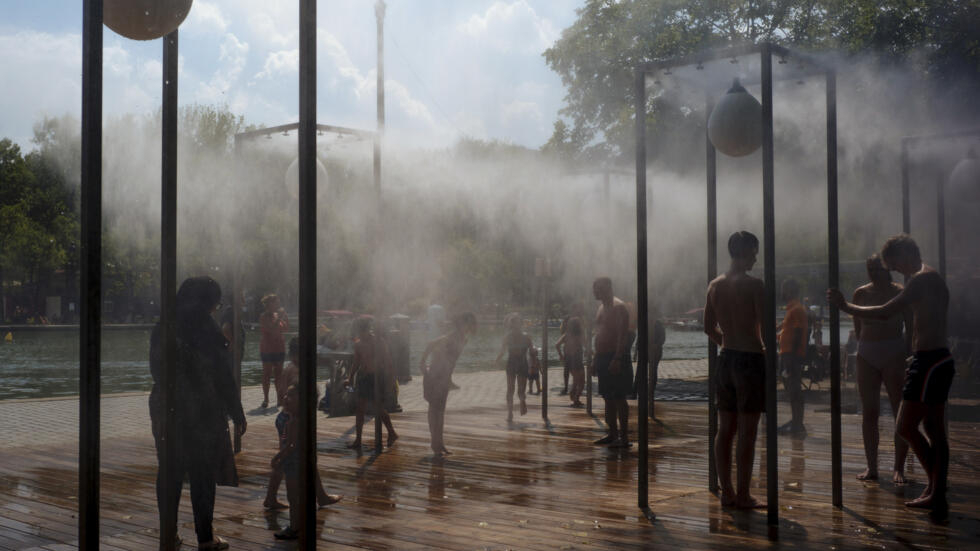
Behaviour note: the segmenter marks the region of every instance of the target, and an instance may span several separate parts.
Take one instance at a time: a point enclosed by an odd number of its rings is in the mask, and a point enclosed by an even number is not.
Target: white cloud
[[[511,3],[496,1],[483,14],[474,14],[466,21],[457,26],[458,31],[475,40],[479,40],[503,52],[523,51],[528,52],[539,52],[550,46],[560,34],[548,19],[540,17],[526,0],[517,0]]]
[[[267,79],[284,75],[293,75],[298,74],[299,50],[297,49],[270,52],[267,56],[262,70],[254,76],[257,79]]]
[[[218,68],[214,73],[209,81],[200,83],[195,97],[198,101],[214,103],[226,103],[227,99],[223,97],[233,85],[235,85],[247,62],[249,50],[249,44],[241,41],[232,33],[226,33],[219,49]]]
[[[186,20],[181,27],[181,31],[186,31],[204,33],[224,33],[228,27],[228,23],[220,7],[213,3],[203,0],[197,0],[193,5],[191,10]]]
[[[502,120],[505,124],[509,124],[515,121],[524,121],[529,120],[540,121],[544,118],[537,103],[527,101],[515,100],[501,105],[501,116]]]

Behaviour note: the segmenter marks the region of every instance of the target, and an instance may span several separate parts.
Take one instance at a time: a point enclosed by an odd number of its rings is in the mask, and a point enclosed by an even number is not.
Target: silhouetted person
[[[281,306],[280,298],[272,293],[262,298],[261,302],[264,309],[259,318],[261,331],[260,346],[260,356],[263,368],[262,385],[264,399],[261,405],[262,409],[268,407],[268,397],[270,386],[270,378],[275,378],[276,399],[276,407],[280,406],[281,398],[286,386],[282,384],[281,375],[286,353],[285,342],[283,332],[289,330],[289,322],[287,314]]]
[[[756,262],[759,243],[754,235],[746,231],[740,231],[731,235],[728,242],[731,264],[729,270],[709,283],[704,314],[704,330],[711,340],[721,347],[717,377],[717,404],[719,424],[715,445],[715,458],[721,489],[721,502],[723,506],[735,506],[739,508],[758,508],[766,506],[749,494],[759,417],[765,410],[765,360],[760,326],[764,300],[764,282],[747,274]],[[737,434],[736,455],[737,486],[733,487],[731,474],[733,441]]]
[[[804,399],[802,379],[803,361],[806,355],[808,327],[807,313],[799,298],[800,290],[799,283],[794,279],[785,279],[782,286],[782,298],[785,302],[786,312],[778,335],[779,365],[781,378],[791,406],[791,420],[779,428],[779,432],[788,433],[798,437],[805,437],[806,431],[804,424]]]
[[[649,418],[655,418],[655,397],[659,376],[659,365],[663,357],[664,346],[666,339],[666,331],[662,320],[658,318],[653,321],[650,325],[650,334],[649,345],[648,388]]]
[[[388,433],[387,446],[391,447],[398,438],[388,413],[383,406],[385,390],[383,382],[391,376],[390,369],[391,365],[390,354],[385,341],[376,335],[372,327],[372,319],[363,316],[355,322],[354,330],[355,334],[354,355],[348,384],[354,387],[356,392],[355,421],[355,440],[347,446],[356,449],[361,447],[365,414],[369,403],[374,403],[376,388],[381,396],[375,415],[379,416]],[[381,388],[377,388],[377,379],[382,380]]]
[[[571,389],[569,393],[572,407],[583,407],[580,397],[584,387],[584,346],[585,336],[584,323],[580,315],[581,308],[577,308],[579,315],[573,315],[566,320],[565,330],[558,340],[555,345],[559,358],[563,362],[566,372],[570,374],[572,379]]]
[[[947,320],[949,292],[945,282],[938,272],[923,263],[917,245],[906,233],[889,238],[880,253],[885,266],[908,277],[906,287],[896,296],[881,306],[861,306],[847,303],[838,289],[828,289],[828,299],[846,313],[864,319],[888,319],[903,312],[906,308],[911,309],[913,316],[912,356],[907,365],[902,399],[897,420],[897,431],[909,443],[929,477],[928,485],[919,497],[905,504],[910,507],[929,508],[934,519],[944,519],[948,515],[947,488],[949,449],[945,426],[945,406],[955,372],[953,358],[947,347]],[[926,435],[918,429],[921,422]]]
[[[909,351],[908,340],[903,335],[903,324],[908,332],[911,328],[911,313],[907,310],[886,320],[869,318],[854,318],[854,335],[857,342],[856,351],[856,372],[859,392],[862,404],[862,432],[867,463],[867,469],[856,477],[860,480],[878,480],[879,415],[881,386],[883,382],[891,405],[892,417],[896,417],[901,403],[905,361]],[[892,282],[889,270],[885,268],[878,254],[873,254],[866,262],[868,275],[871,281],[854,292],[852,302],[857,305],[872,306],[885,304],[900,294],[903,287],[899,284]],[[896,431],[894,435],[895,454],[892,479],[895,484],[905,484],[904,469],[909,444]]]
[[[290,387],[296,388],[299,384],[299,341],[298,337],[292,337],[288,344],[288,362],[282,372],[283,384],[287,389],[287,394]],[[280,509],[289,507],[277,500],[278,490],[284,475],[283,470],[272,468],[269,478],[266,497],[263,504],[266,509]],[[315,473],[314,489],[316,493],[318,506],[323,507],[336,503],[342,499],[341,495],[327,494],[324,489],[318,468]],[[275,425],[279,433],[280,445],[285,432],[285,427],[292,415],[285,406],[276,417]],[[294,402],[293,407],[297,406],[299,402]]]
[[[211,315],[220,303],[221,291],[218,283],[208,276],[188,278],[181,285],[176,297],[177,314],[176,321],[177,334],[176,387],[180,402],[172,406],[175,410],[175,428],[176,464],[171,472],[170,487],[164,487],[163,472],[157,471],[157,499],[162,521],[165,516],[166,496],[169,491],[173,497],[172,507],[177,508],[185,475],[189,479],[195,526],[200,550],[227,549],[229,544],[213,534],[212,524],[216,484],[237,485],[237,475],[228,427],[228,417],[233,420],[237,434],[244,434],[247,425],[232,371],[232,359],[229,344]],[[149,400],[150,412],[158,459],[162,464],[165,451],[164,431],[163,372],[159,324],[151,334],[150,365],[154,383]],[[170,510],[170,517],[176,520],[178,512]]]
[[[423,376],[423,397],[428,403],[428,421],[431,439],[431,448],[437,456],[450,455],[444,444],[443,435],[446,402],[449,394],[452,373],[469,335],[475,333],[477,324],[475,314],[468,312],[453,318],[453,331],[430,342],[426,348],[420,360],[420,371]],[[431,362],[427,362],[431,355]]]
[[[630,343],[629,328],[629,312],[624,302],[614,296],[611,279],[607,277],[600,277],[593,282],[593,294],[601,303],[597,311],[593,366],[598,377],[599,394],[604,398],[605,420],[609,431],[606,436],[596,441],[595,444],[607,444],[612,448],[625,448],[630,446],[628,429],[629,407],[626,396],[631,392],[633,370],[629,350]]]

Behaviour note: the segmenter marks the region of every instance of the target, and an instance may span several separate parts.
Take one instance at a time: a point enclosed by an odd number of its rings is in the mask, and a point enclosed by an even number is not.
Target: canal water
[[[13,342],[0,341],[0,399],[70,396],[78,394],[78,332],[69,328],[13,332]],[[102,391],[107,394],[125,392],[148,391],[152,383],[148,365],[149,340],[150,332],[147,328],[103,330],[102,367]],[[466,346],[457,366],[457,371],[466,372],[497,369],[493,364],[504,333],[500,326],[482,326]],[[698,331],[681,331],[668,328],[664,359],[698,359],[707,356],[707,337]],[[248,331],[242,370],[243,384],[247,386],[261,384],[261,365],[258,352],[259,331]],[[426,343],[426,331],[411,331],[411,369],[417,374],[417,365]],[[553,346],[559,335],[558,329],[549,329],[549,356],[553,366],[556,358]],[[539,347],[542,333],[538,327],[527,331]],[[842,325],[842,344],[850,327]]]

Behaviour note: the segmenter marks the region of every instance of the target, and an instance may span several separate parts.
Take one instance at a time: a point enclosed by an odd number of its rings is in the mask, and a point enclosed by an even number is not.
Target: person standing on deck
[[[446,404],[448,397],[452,373],[469,336],[475,333],[477,324],[475,315],[469,311],[457,316],[453,321],[454,329],[449,333],[430,342],[421,357],[419,368],[423,376],[423,397],[428,403],[428,421],[431,439],[431,448],[437,457],[451,454],[445,446],[443,436]],[[426,362],[431,356],[431,362]]]
[[[807,341],[807,314],[799,299],[800,289],[799,284],[794,278],[784,280],[782,287],[782,297],[786,304],[786,313],[778,334],[780,375],[791,405],[792,419],[780,428],[779,432],[788,433],[801,438],[806,437],[806,430],[803,422],[804,414],[804,399],[802,383],[802,362],[806,355]]]
[[[176,447],[177,464],[173,466],[170,480],[164,480],[163,472],[157,471],[156,492],[161,522],[166,517],[176,520],[184,479],[189,479],[195,529],[200,550],[228,549],[228,543],[213,533],[213,516],[217,484],[237,486],[238,481],[228,424],[230,416],[238,436],[245,433],[247,424],[232,370],[232,355],[227,341],[211,314],[220,306],[221,292],[219,284],[208,276],[186,278],[176,293],[177,356],[175,361],[176,389],[182,404],[174,408],[175,440],[168,444]],[[164,368],[162,358],[161,327],[158,323],[151,333],[150,350],[150,370],[154,382],[149,399],[149,409],[153,435],[160,465],[164,461],[167,443],[165,439]]]
[[[276,407],[280,406],[282,394],[285,390],[281,375],[286,354],[285,341],[283,333],[289,329],[289,322],[287,314],[281,306],[280,298],[274,294],[270,294],[263,297],[261,301],[264,310],[260,317],[261,336],[260,341],[260,354],[263,370],[262,381],[263,397],[262,408],[268,408],[268,398],[271,378],[275,378],[276,399]]]
[[[904,289],[887,303],[877,306],[861,306],[848,303],[838,289],[829,289],[827,293],[828,301],[838,306],[840,310],[858,318],[886,320],[910,308],[913,316],[912,347],[914,355],[907,360],[903,396],[896,423],[899,434],[909,443],[929,477],[927,486],[920,497],[905,503],[909,507],[930,509],[933,520],[944,520],[948,517],[947,482],[949,462],[949,448],[945,424],[945,408],[955,371],[953,358],[947,347],[947,323],[949,292],[943,277],[935,270],[922,262],[918,246],[910,236],[901,234],[892,237],[884,244],[881,254],[885,266],[909,278]],[[920,422],[925,432],[924,436],[919,429]]]
[[[765,408],[765,379],[766,365],[761,334],[761,320],[764,307],[764,282],[746,273],[755,265],[759,244],[758,238],[746,230],[731,234],[728,242],[731,264],[728,271],[709,283],[704,314],[704,331],[720,348],[717,382],[718,431],[715,443],[715,458],[721,490],[721,505],[746,509],[766,507],[749,493],[759,419]],[[736,487],[732,486],[732,445],[736,435]]]
[[[579,399],[584,388],[584,346],[585,336],[584,323],[580,315],[573,315],[566,320],[565,329],[555,345],[559,358],[563,362],[566,372],[572,376],[572,383],[569,395],[571,402],[571,407],[580,408],[585,406]]]
[[[858,387],[862,405],[862,433],[868,469],[856,476],[858,480],[878,480],[879,415],[881,386],[883,382],[892,408],[892,418],[896,418],[901,403],[905,361],[909,351],[908,339],[903,335],[903,324],[906,334],[910,334],[911,325],[911,314],[908,310],[886,320],[853,318],[855,328],[852,332],[856,341],[856,368]],[[878,253],[867,258],[867,271],[871,282],[857,289],[852,298],[853,304],[871,306],[885,304],[902,292],[902,285],[892,282],[889,270],[885,268]],[[898,485],[905,484],[904,468],[908,452],[908,444],[896,431],[894,435],[895,452],[892,482]]]
[[[356,390],[355,424],[355,440],[348,444],[348,448],[359,450],[362,444],[362,434],[365,416],[369,404],[373,404],[375,400],[376,379],[379,378],[383,381],[391,376],[390,369],[390,353],[386,344],[372,329],[372,318],[362,317],[355,322],[354,327],[356,337],[352,367],[347,384]],[[380,406],[374,413],[379,416],[388,433],[387,445],[390,449],[398,437],[388,413],[383,406],[385,390],[382,383]],[[381,447],[378,442],[375,447]]]
[[[614,296],[611,279],[607,277],[600,277],[593,282],[593,291],[595,298],[601,302],[597,312],[593,367],[598,377],[599,394],[604,398],[605,419],[608,429],[608,434],[594,443],[598,445],[608,444],[610,448],[630,448],[628,428],[629,406],[627,399],[632,383],[632,365],[629,353],[629,312],[624,302]]]

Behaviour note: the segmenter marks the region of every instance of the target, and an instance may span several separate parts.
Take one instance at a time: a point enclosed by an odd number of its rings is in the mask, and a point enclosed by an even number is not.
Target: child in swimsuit
[[[513,394],[516,387],[520,405],[520,414],[524,415],[527,411],[525,392],[526,384],[529,373],[529,359],[530,351],[533,347],[530,337],[523,332],[523,321],[517,313],[512,313],[505,318],[505,326],[509,329],[503,340],[501,349],[496,359],[498,366],[506,352],[507,356],[506,370],[507,386],[506,398],[507,406],[507,422],[513,421]]]

